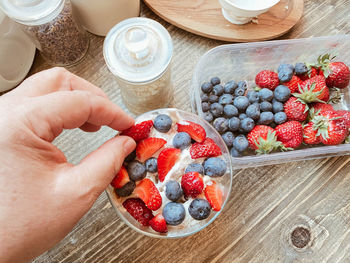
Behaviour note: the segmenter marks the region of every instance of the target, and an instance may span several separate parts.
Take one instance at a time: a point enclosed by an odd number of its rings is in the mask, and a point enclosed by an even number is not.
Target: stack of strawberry
[[[342,62],[332,62],[333,57],[327,54],[320,56],[315,64],[308,64],[308,73],[301,75],[294,74],[290,81],[281,84],[287,86],[290,90],[292,95],[284,104],[284,111],[287,116],[288,121],[274,128],[264,125],[258,125],[248,134],[247,138],[249,142],[250,148],[254,149],[259,154],[264,153],[268,153],[275,150],[291,150],[297,148],[303,143],[309,145],[313,145],[321,143],[325,145],[337,145],[343,143],[347,138],[349,134],[350,122],[350,112],[345,110],[335,110],[332,105],[328,103],[330,100],[330,91],[332,88],[336,91],[346,88],[349,84],[350,78],[350,69]],[[269,75],[269,78],[264,77],[264,87],[274,90],[278,84],[275,83],[278,78],[277,73],[270,71],[264,70],[257,75],[257,79],[261,79],[261,75],[265,76]]]

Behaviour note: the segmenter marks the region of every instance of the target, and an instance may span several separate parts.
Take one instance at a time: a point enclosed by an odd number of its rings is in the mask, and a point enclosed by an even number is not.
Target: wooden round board
[[[214,39],[232,42],[246,42],[266,40],[275,38],[286,33],[298,22],[302,15],[304,5],[303,0],[282,0],[267,12],[258,16],[257,20],[244,25],[235,25],[225,20],[222,14],[220,5],[218,0],[144,0],[150,9],[163,19],[176,26],[192,33]]]

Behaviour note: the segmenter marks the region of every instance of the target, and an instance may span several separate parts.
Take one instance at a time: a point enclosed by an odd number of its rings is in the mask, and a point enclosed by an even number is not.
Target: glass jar
[[[121,22],[111,29],[105,40],[103,52],[106,63],[110,71],[116,76],[117,82],[120,88],[123,101],[127,108],[132,112],[136,114],[140,114],[152,110],[160,108],[164,108],[168,106],[172,97],[173,89],[171,78],[171,69],[170,64],[173,52],[173,47],[171,38],[168,32],[162,25],[155,21],[147,18],[131,18]]]
[[[0,7],[8,16],[21,25],[22,29],[28,34],[36,46],[47,60],[53,64],[59,66],[67,66],[75,64],[83,58],[87,51],[89,46],[89,39],[86,33],[74,20],[72,13],[71,5],[69,1],[61,0],[0,0]]]

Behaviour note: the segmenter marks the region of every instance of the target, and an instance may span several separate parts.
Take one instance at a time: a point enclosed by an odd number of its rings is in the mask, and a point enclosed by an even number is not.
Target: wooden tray
[[[273,39],[286,33],[298,22],[302,15],[304,5],[303,0],[282,0],[267,12],[259,16],[256,23],[250,23],[243,25],[235,25],[225,20],[222,14],[220,5],[218,0],[144,0],[148,7],[159,16],[170,23],[178,27],[195,34],[214,39],[232,42],[247,42]]]

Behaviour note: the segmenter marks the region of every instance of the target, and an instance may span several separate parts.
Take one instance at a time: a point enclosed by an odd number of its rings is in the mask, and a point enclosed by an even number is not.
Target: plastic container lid
[[[171,38],[167,30],[159,23],[153,20],[146,18],[130,18],[119,23],[110,30],[104,42],[104,54],[105,60],[110,71],[116,76],[128,82],[135,83],[142,83],[149,82],[156,79],[164,73],[168,66],[171,60],[173,51],[173,47]]]

